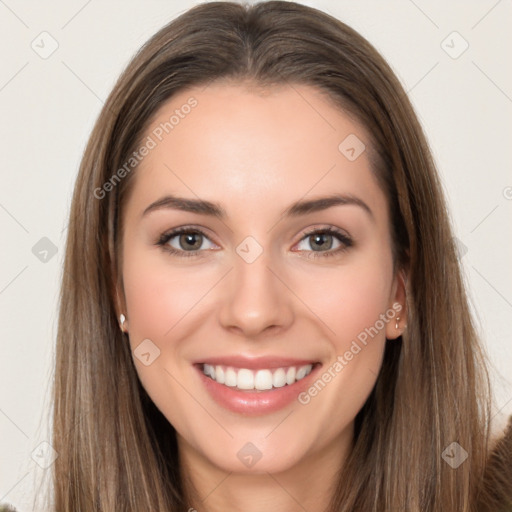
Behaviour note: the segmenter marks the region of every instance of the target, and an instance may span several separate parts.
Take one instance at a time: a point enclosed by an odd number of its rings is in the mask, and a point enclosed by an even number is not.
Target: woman
[[[141,49],[116,84],[101,113],[84,154],[73,197],[62,287],[54,397],[54,511],[216,510],[448,511],[507,510],[511,502],[505,472],[511,447],[504,439],[490,458],[490,396],[485,361],[471,318],[441,188],[424,135],[404,91],[385,61],[368,42],[349,27],[320,11],[290,2],[266,2],[252,6],[215,2],[196,6],[162,29]]]

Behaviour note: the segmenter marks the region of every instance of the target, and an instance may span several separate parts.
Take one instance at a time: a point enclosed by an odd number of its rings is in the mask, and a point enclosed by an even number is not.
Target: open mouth
[[[255,392],[268,391],[277,389],[292,385],[308,376],[320,363],[314,363],[273,368],[250,369],[246,368],[237,368],[232,366],[222,365],[214,365],[200,362],[199,367],[205,375],[219,384],[238,391],[251,391]]]
[[[268,355],[256,357],[237,354],[225,354],[206,358],[192,362],[201,384],[209,396],[222,408],[244,416],[257,416],[276,412],[297,403],[299,395],[315,381],[322,366],[321,362],[306,358],[296,358],[278,355]]]

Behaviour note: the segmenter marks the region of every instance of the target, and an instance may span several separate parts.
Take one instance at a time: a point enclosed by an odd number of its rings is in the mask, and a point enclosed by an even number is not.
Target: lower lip
[[[297,399],[299,394],[307,389],[319,370],[322,364],[317,363],[306,377],[292,384],[266,391],[260,391],[252,390],[244,391],[238,390],[234,387],[229,387],[219,383],[204,374],[202,370],[202,365],[197,365],[196,368],[200,375],[201,380],[209,393],[216,403],[225,408],[234,412],[250,416],[268,414],[282,409]]]

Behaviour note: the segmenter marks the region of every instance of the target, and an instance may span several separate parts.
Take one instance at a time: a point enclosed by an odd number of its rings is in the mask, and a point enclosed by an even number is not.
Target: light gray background
[[[0,0],[1,66],[0,70],[1,154],[0,220],[2,239],[0,274],[1,347],[0,358],[0,502],[11,502],[22,511],[31,511],[38,484],[50,470],[43,470],[36,462],[42,450],[44,461],[51,457],[51,448],[39,444],[49,439],[50,384],[57,322],[57,300],[71,192],[84,146],[97,116],[118,75],[141,44],[169,20],[198,2],[186,1],[32,1]],[[474,309],[493,364],[497,425],[512,413],[512,351],[509,332],[512,308],[512,217],[511,143],[512,77],[510,62],[512,6],[509,0],[455,1],[397,0],[388,2],[319,0],[302,2],[320,8],[349,24],[370,40],[391,64],[405,86],[428,135],[447,195]],[[56,255],[42,262],[31,250],[45,236],[58,248]],[[53,37],[59,48],[45,60],[30,45],[34,45],[40,53],[50,50]],[[470,46],[457,58],[452,58],[463,49],[464,41],[450,34],[456,30]]]

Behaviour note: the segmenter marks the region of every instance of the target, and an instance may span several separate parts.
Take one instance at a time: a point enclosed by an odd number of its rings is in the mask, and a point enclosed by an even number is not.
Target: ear
[[[396,312],[386,325],[386,339],[397,339],[403,332],[407,323],[407,308],[406,304],[407,288],[407,272],[404,268],[397,272],[395,276],[388,310]]]

